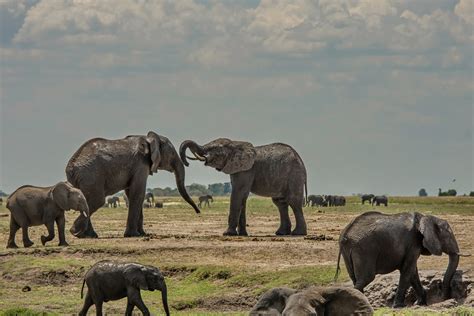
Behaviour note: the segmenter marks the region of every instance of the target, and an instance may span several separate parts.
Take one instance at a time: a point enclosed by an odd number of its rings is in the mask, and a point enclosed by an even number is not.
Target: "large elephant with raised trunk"
[[[346,268],[355,288],[363,292],[364,288],[374,280],[376,274],[385,274],[396,270],[400,270],[400,279],[394,302],[394,307],[404,307],[405,294],[410,284],[414,288],[420,305],[426,305],[426,293],[421,284],[417,268],[417,261],[420,255],[434,255],[438,256],[444,253],[449,254],[449,263],[443,279],[443,293],[447,299],[450,295],[450,283],[458,265],[460,253],[456,239],[452,230],[447,221],[430,215],[424,215],[417,212],[388,215],[377,212],[367,212],[356,217],[341,233],[339,240],[339,253],[337,267],[337,271],[339,271],[340,256],[343,256]]]
[[[179,156],[169,139],[150,131],[146,136],[142,135],[128,136],[122,139],[112,140],[97,138],[92,139],[83,144],[74,154],[69,161],[66,168],[67,179],[76,187],[81,189],[87,200],[91,215],[104,205],[105,197],[123,190],[128,198],[128,212],[127,225],[124,235],[126,237],[146,235],[143,228],[143,203],[145,196],[147,177],[155,173],[159,170],[164,170],[174,173],[178,190],[183,198],[199,213],[199,209],[185,190],[185,169]],[[75,221],[70,233],[78,237],[97,237],[91,221],[85,231],[83,228],[87,219],[81,215]]]
[[[302,207],[305,200],[305,195],[307,175],[303,161],[296,151],[289,145],[278,143],[260,146],[253,146],[250,142],[236,141],[225,138],[219,138],[202,146],[191,140],[184,141],[180,147],[180,156],[185,166],[189,165],[187,159],[203,161],[205,165],[230,175],[232,187],[228,225],[224,235],[247,235],[246,224],[246,202],[250,192],[262,196],[271,197],[274,204],[278,207],[280,215],[280,226],[276,232],[277,235],[307,235],[307,228]],[[293,210],[297,224],[292,232],[291,223],[288,211],[289,205]],[[190,158],[185,155],[188,148],[193,154],[195,158]]]

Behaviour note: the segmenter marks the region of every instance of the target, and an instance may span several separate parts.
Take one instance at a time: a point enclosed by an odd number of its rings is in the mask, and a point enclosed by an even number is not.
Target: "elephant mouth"
[[[195,157],[192,157],[186,156],[187,159],[195,161],[197,160],[198,161],[204,162],[205,165],[207,165],[207,157],[205,156],[201,156],[198,154],[192,151],[192,152],[194,156]]]

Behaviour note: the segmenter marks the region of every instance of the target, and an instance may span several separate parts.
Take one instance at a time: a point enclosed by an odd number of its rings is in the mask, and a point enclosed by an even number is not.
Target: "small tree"
[[[425,189],[423,188],[419,190],[418,194],[421,198],[422,197],[428,196],[428,195]]]
[[[474,191],[471,191],[469,194],[470,197],[474,197]]]
[[[455,196],[457,195],[457,191],[454,189],[449,189],[447,192],[447,196]]]

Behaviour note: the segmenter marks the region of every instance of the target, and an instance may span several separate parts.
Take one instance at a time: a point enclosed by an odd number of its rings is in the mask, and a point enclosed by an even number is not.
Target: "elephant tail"
[[[334,280],[332,281],[336,282],[341,270],[340,267],[341,250],[340,248],[338,255],[338,257],[336,271],[334,278]]]
[[[308,197],[307,183],[307,179],[305,179],[305,206],[307,206],[309,204]]]
[[[81,290],[81,300],[83,297],[83,291],[85,282],[85,278],[84,278]]]

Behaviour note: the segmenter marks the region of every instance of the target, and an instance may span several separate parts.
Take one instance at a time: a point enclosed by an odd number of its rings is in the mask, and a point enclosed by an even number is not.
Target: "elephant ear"
[[[435,255],[442,255],[442,247],[438,232],[439,232],[438,222],[436,218],[432,216],[421,216],[419,223],[419,227],[418,229],[423,236],[423,240],[422,243],[424,248],[428,250],[430,254]]]
[[[231,151],[227,160],[222,170],[225,174],[233,174],[239,172],[245,171],[251,169],[255,161],[256,156],[256,152],[252,144],[248,142],[234,141],[230,143]]]
[[[69,205],[69,193],[71,189],[71,185],[66,182],[60,182],[54,186],[52,190],[52,197],[54,202],[63,210],[70,210],[71,208]]]
[[[135,266],[130,268],[125,271],[125,278],[130,285],[136,288],[137,288],[145,290],[149,290],[149,287],[146,279],[147,269],[144,267]]]
[[[159,165],[161,161],[160,146],[160,136],[154,132],[150,131],[147,135],[147,141],[150,147],[150,155],[152,163],[151,167],[150,168],[150,175],[157,172],[158,170]]]

